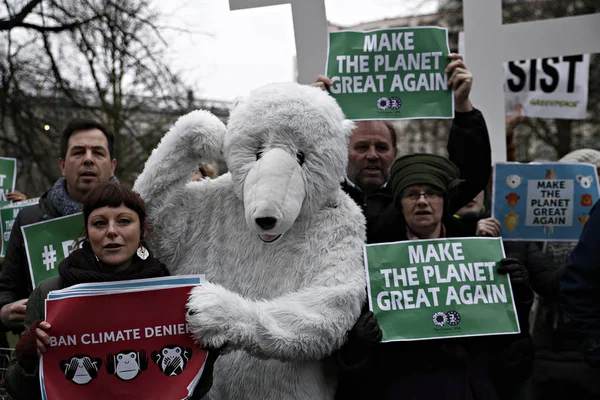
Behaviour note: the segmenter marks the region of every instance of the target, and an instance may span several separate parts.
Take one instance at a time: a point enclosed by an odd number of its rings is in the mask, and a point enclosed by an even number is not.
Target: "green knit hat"
[[[394,199],[396,206],[400,207],[403,192],[407,187],[415,185],[428,185],[440,190],[443,192],[446,199],[446,204],[448,204],[448,198],[452,196],[459,184],[463,182],[460,178],[460,172],[457,166],[451,161],[446,158],[432,154],[422,153],[418,153],[405,156],[398,158],[391,167],[391,178]]]

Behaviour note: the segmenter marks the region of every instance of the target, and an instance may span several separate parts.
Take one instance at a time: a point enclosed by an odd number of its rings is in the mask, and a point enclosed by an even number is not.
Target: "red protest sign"
[[[191,394],[203,368],[207,352],[196,347],[187,329],[185,318],[185,307],[191,286],[182,286],[131,292],[93,295],[79,295],[46,301],[46,319],[52,326],[50,347],[43,357],[40,373],[43,397],[48,400],[63,399],[78,399],[103,400],[111,398],[177,400],[186,398]]]

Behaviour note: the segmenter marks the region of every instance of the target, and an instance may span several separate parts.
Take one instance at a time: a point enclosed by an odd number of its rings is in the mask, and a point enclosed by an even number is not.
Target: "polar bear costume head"
[[[354,124],[345,118],[341,110],[333,98],[320,89],[291,83],[267,85],[254,91],[246,98],[238,102],[231,112],[224,143],[225,158],[235,185],[236,195],[243,201],[247,225],[265,242],[274,242],[289,229],[297,218],[303,214],[313,213],[329,202],[335,201],[346,172],[348,142]]]

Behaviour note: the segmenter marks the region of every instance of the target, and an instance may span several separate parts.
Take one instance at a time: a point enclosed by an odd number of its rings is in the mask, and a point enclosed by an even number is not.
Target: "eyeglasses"
[[[433,201],[441,200],[443,196],[442,192],[434,190],[429,190],[425,192],[410,191],[403,194],[403,199],[415,202],[419,200],[421,196],[424,196],[426,200]]]

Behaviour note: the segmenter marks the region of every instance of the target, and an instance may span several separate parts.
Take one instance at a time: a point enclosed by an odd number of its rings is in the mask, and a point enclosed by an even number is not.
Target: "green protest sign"
[[[50,277],[58,275],[58,266],[63,259],[67,257],[73,249],[75,242],[83,232],[84,223],[82,213],[71,215],[28,225],[21,227],[23,234],[32,282],[34,288],[42,281]]]
[[[399,341],[515,333],[520,332],[509,279],[507,275],[497,274],[496,265],[504,257],[501,238],[461,238],[413,241],[365,245],[365,264],[367,273],[370,308],[376,316],[383,332],[383,341]]]
[[[355,120],[384,119],[453,118],[454,108],[452,91],[448,89],[448,76],[444,71],[449,63],[448,55],[449,51],[446,28],[430,27],[414,27],[410,28],[384,29],[363,32],[359,31],[337,31],[329,32],[328,56],[325,74],[334,82],[329,91],[341,107],[347,118]]]
[[[1,246],[0,257],[5,257],[6,252],[10,236],[14,222],[19,212],[23,209],[38,203],[39,198],[34,198],[7,205],[0,208],[0,233],[2,237]]]
[[[15,158],[10,158],[0,157],[0,208],[12,202],[6,198],[6,193],[13,192],[15,187],[16,175],[17,163]]]

